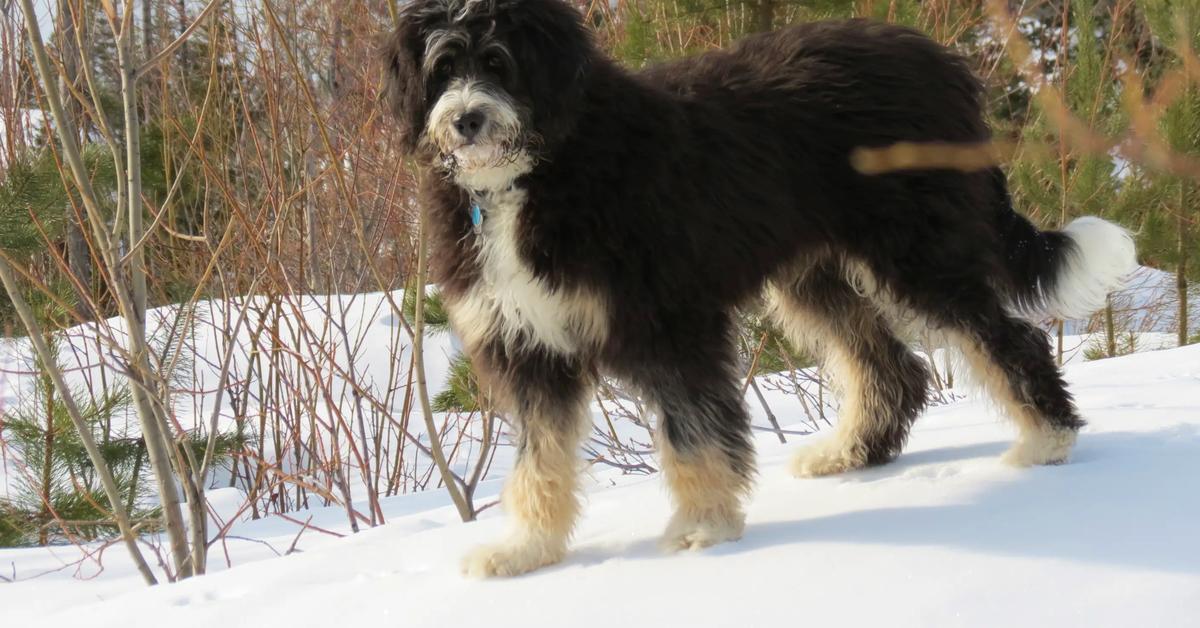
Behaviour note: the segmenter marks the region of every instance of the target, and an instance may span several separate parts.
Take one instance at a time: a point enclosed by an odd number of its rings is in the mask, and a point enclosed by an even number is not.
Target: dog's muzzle
[[[458,168],[469,169],[497,165],[519,149],[523,126],[519,111],[507,93],[479,81],[457,79],[445,90],[432,109],[426,129],[426,137],[444,158],[452,158]]]

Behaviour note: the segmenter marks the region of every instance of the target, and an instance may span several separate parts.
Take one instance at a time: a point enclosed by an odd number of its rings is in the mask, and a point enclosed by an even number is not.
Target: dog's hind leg
[[[773,320],[795,344],[817,350],[842,394],[842,404],[835,433],[830,437],[801,449],[793,460],[792,471],[797,476],[822,476],[891,461],[900,453],[913,423],[926,404],[929,374],[925,363],[911,352],[894,334],[885,318],[870,299],[849,283],[838,261],[829,257],[793,276],[772,282],[768,287],[769,311]]]
[[[515,524],[510,537],[503,543],[479,548],[466,557],[462,568],[467,575],[477,577],[518,575],[559,561],[564,557],[569,539],[580,508],[578,499],[579,445],[590,424],[588,406],[594,387],[593,367],[584,361],[553,355],[539,350],[514,358],[497,349],[489,353],[493,360],[475,358],[481,368],[481,388],[498,406],[513,413],[518,427],[518,460],[501,494],[501,504]]]
[[[658,415],[659,423],[656,435],[664,477],[670,489],[676,509],[660,542],[664,550],[697,549],[740,538],[744,527],[743,502],[750,490],[754,471],[754,454],[750,434],[750,420],[740,392],[735,354],[729,332],[729,322],[725,321],[720,332],[697,334],[688,340],[686,350],[672,360],[645,367],[633,378]]]
[[[1053,360],[1045,334],[1033,325],[1006,313],[998,302],[974,309],[957,317],[945,317],[949,339],[963,354],[974,376],[1017,424],[1019,435],[1017,441],[1004,456],[1005,461],[1016,466],[1055,464],[1065,462],[1075,442],[1077,432],[1085,424],[1078,414],[1059,370]]]

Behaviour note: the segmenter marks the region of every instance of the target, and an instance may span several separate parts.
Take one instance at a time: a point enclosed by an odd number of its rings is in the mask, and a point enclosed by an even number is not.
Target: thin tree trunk
[[[758,0],[755,13],[756,13],[755,27],[757,32],[765,32],[774,29],[774,22],[777,0]]]
[[[131,476],[129,492],[126,504],[126,509],[132,513],[139,488],[140,479],[145,453],[145,442],[144,438],[137,442],[135,462]]]
[[[1063,363],[1064,357],[1064,334],[1065,322],[1062,320],[1057,320],[1057,335],[1056,339],[1057,357],[1057,362],[1060,367]]]
[[[750,380],[750,387],[754,392],[761,406],[764,410],[768,420],[781,443],[787,443],[786,438],[778,422],[777,418],[774,414],[760,388],[752,377]]]
[[[79,282],[75,289],[77,296],[76,309],[83,320],[93,320],[97,314],[91,308],[92,262],[83,229],[83,222],[73,202],[69,201],[65,207],[64,236],[70,273]],[[62,74],[59,78],[60,92],[69,93],[66,87],[70,85],[79,88],[81,80],[79,41],[88,42],[87,28],[77,28],[76,17],[82,19],[82,6],[72,10],[72,0],[58,0],[58,39],[62,64]],[[73,129],[79,130],[83,119],[82,108],[74,98],[69,98],[65,103],[65,113],[71,120]]]
[[[1176,274],[1176,286],[1178,298],[1178,312],[1177,316],[1178,336],[1178,346],[1184,346],[1189,343],[1189,317],[1187,268],[1188,270],[1189,244],[1187,235],[1188,223],[1186,219],[1187,207],[1187,182],[1181,182],[1180,191],[1180,206],[1177,214],[1178,262]]]
[[[317,238],[318,233],[317,224],[316,191],[313,182],[317,178],[319,171],[315,149],[310,146],[303,150],[301,160],[304,165],[304,172],[306,192],[304,197],[303,228],[305,243],[301,251],[302,258],[301,269],[309,291],[315,294],[322,294],[325,285],[322,280],[321,263],[318,255]],[[314,137],[317,132],[314,124],[310,129]]]
[[[55,437],[54,412],[55,414],[53,381],[45,382],[47,378],[43,369],[43,382],[41,386],[46,395],[46,431],[44,437],[43,465],[41,482],[42,506],[39,521],[43,525],[39,527],[39,535],[38,544],[44,546],[48,544],[48,528],[45,524],[52,519],[51,504],[51,485],[53,478],[54,451]]]
[[[177,0],[177,6],[180,35],[185,33],[188,25],[186,0]],[[185,40],[179,47],[180,62],[180,66],[186,74],[189,64],[189,54],[188,45]]]
[[[429,397],[424,364],[424,312],[428,249],[427,213],[422,203],[418,231],[418,243],[417,276],[412,289],[417,290],[414,298],[415,308],[413,327],[413,348],[418,396],[421,404],[428,436],[430,440],[430,451],[441,476],[462,521],[473,521],[475,517],[474,509],[460,489],[456,479],[445,457],[438,429],[435,423]]]
[[[1106,305],[1104,313],[1104,322],[1108,357],[1116,357],[1117,353],[1116,344],[1114,316],[1111,295],[1106,298]]]
[[[153,6],[157,0],[142,0],[141,49],[142,58],[149,59],[153,53],[154,37]],[[144,120],[148,123],[153,119],[153,115],[151,106],[153,97],[153,90],[145,90],[143,96],[142,112]]]
[[[199,472],[200,466],[187,439],[180,438],[174,443],[177,465],[181,470],[190,469],[191,471],[181,471],[180,476],[187,499],[187,504],[190,523],[191,545],[189,557],[192,575],[202,575],[206,572],[207,556],[207,524],[206,501],[203,476]]]
[[[952,389],[954,388],[954,375],[952,365],[951,353],[948,349],[943,351],[944,359],[944,365],[946,376],[946,384],[947,388]]]
[[[139,416],[151,468],[157,482],[161,504],[177,578],[182,579],[193,575],[195,566],[191,562],[180,499],[171,462],[169,426],[161,410],[156,407],[149,394],[160,391],[155,384],[146,340],[147,280],[144,246],[135,246],[130,253],[129,270],[131,309],[125,317],[128,325],[128,349],[135,371],[133,376],[143,378],[140,386],[136,381],[132,387],[132,397]],[[140,123],[137,106],[137,65],[134,55],[134,34],[132,13],[124,15],[124,25],[117,41],[117,51],[124,114],[126,159],[125,165],[128,236],[131,246],[142,241],[144,230],[143,217],[140,136]],[[180,466],[179,473],[186,473],[186,467]]]
[[[142,0],[142,25],[143,33],[142,44],[143,56],[148,59],[152,53],[153,37],[153,8],[154,0]]]
[[[825,380],[823,373],[823,367],[817,366],[815,370],[817,389],[817,408],[818,416],[827,426],[831,424],[826,416],[825,409],[826,405],[824,400]],[[803,390],[800,394],[803,395]]]

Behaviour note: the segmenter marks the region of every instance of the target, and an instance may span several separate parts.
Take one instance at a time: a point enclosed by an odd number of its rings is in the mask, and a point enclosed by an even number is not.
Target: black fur
[[[879,287],[905,308],[978,341],[1007,375],[1015,395],[1051,424],[1077,429],[1081,423],[1039,331],[1007,313],[1008,306],[1033,304],[1060,266],[1067,239],[1039,232],[1010,207],[1002,172],[931,170],[865,176],[850,166],[851,151],[901,142],[982,142],[990,136],[981,114],[981,86],[960,56],[908,28],[858,20],[809,24],[747,38],[735,46],[632,73],[600,54],[576,12],[560,0],[480,0],[485,8],[456,23],[463,0],[413,0],[387,47],[389,96],[406,146],[426,171],[422,200],[430,210],[436,280],[451,307],[470,292],[481,273],[468,212],[472,192],[458,186],[444,156],[419,138],[444,79],[422,70],[427,37],[453,23],[469,32],[474,43],[450,70],[497,84],[521,104],[535,166],[514,183],[528,193],[520,221],[520,258],[544,285],[558,290],[588,289],[608,305],[607,334],[602,344],[563,356],[527,343],[488,342],[472,351],[478,367],[510,397],[572,391],[598,370],[632,381],[661,409],[665,438],[681,454],[716,446],[741,477],[753,470],[748,417],[739,392],[732,330],[734,310],[759,295],[767,281],[783,281],[798,303],[831,320],[879,387],[883,428],[867,443],[869,463],[885,462],[899,453],[910,425],[925,403],[926,369],[891,333],[875,306],[849,286],[830,259],[851,260],[868,268]],[[504,42],[516,64],[493,77],[479,67],[477,49],[485,38]]]
[[[1076,246],[1065,233],[1053,231],[1040,231],[1026,218],[1016,213],[1013,209],[1004,174],[1000,169],[993,169],[992,174],[996,200],[995,211],[998,232],[1004,245],[1004,258],[1007,268],[1007,284],[1001,284],[1012,304],[1027,311],[1038,311],[1044,304],[1044,297],[1055,289],[1062,268],[1068,256],[1074,252]]]

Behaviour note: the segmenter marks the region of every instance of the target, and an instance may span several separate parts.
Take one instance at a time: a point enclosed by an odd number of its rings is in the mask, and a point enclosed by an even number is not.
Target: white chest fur
[[[571,286],[552,289],[534,275],[520,253],[520,227],[526,196],[523,190],[513,188],[506,191],[492,192],[482,201],[486,212],[476,250],[481,276],[463,298],[450,305],[450,312],[455,328],[469,346],[475,346],[487,339],[499,336],[508,347],[515,348],[522,344],[530,344],[565,354],[573,354],[585,346],[599,343],[604,336],[606,324],[605,308],[601,299],[587,290]]]

